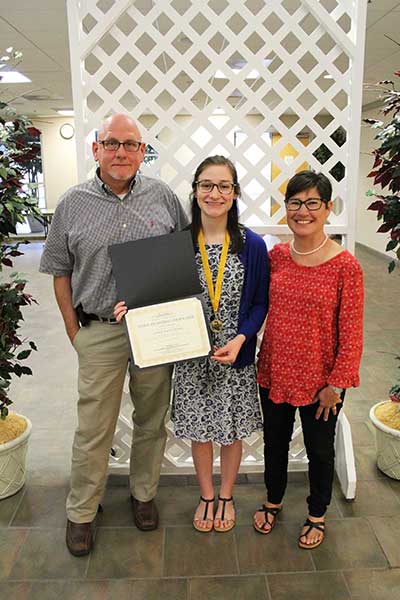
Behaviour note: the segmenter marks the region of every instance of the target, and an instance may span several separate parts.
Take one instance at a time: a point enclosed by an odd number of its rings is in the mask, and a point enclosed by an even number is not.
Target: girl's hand
[[[239,334],[222,347],[214,350],[214,354],[210,357],[217,362],[224,364],[230,364],[234,363],[241,348],[246,339],[246,338],[243,334]]]
[[[117,320],[119,322],[122,320],[128,309],[124,301],[120,301],[115,305],[114,310],[114,316]]]
[[[327,386],[320,391],[317,395],[317,399],[319,400],[319,405],[316,412],[315,417],[318,420],[323,413],[323,420],[328,421],[330,409],[335,416],[336,414],[336,404],[340,404],[342,401],[339,395],[335,393],[331,387]]]

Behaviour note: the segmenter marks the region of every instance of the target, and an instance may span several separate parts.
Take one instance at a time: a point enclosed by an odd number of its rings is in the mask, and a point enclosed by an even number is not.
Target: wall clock
[[[69,123],[66,123],[60,126],[60,135],[65,139],[71,139],[74,135],[75,131],[73,125]]]

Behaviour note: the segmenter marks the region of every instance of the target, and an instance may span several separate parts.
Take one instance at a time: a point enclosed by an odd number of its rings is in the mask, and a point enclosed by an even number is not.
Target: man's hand
[[[230,364],[234,363],[241,348],[246,339],[246,338],[243,334],[239,334],[222,347],[214,350],[214,354],[210,357],[217,362],[224,364]]]
[[[72,344],[74,339],[74,338],[80,327],[78,320],[77,315],[72,303],[72,299],[71,278],[68,276],[56,276],[54,279],[54,289],[57,302],[64,321],[66,332]]]
[[[75,325],[68,328],[66,328],[66,332],[70,340],[71,344],[73,344],[74,339],[76,335],[80,328],[80,326],[79,325]]]
[[[330,409],[335,416],[336,414],[336,404],[342,403],[342,401],[339,395],[335,393],[331,387],[327,386],[320,391],[317,395],[317,399],[319,400],[319,405],[314,418],[319,419],[322,413],[323,415],[323,420],[328,421]]]

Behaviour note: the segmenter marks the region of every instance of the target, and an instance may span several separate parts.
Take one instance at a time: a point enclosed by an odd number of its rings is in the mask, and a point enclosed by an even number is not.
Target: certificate
[[[125,314],[125,320],[135,365],[140,368],[155,366],[196,358],[207,356],[211,350],[210,340],[201,300],[198,296],[131,309]]]

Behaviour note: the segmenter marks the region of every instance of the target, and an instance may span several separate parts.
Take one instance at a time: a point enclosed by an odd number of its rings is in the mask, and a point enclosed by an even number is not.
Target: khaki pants
[[[91,522],[95,518],[105,487],[109,456],[119,411],[129,355],[128,341],[122,325],[92,321],[89,325],[79,330],[74,340],[74,346],[78,354],[79,364],[78,395],[78,424],[73,443],[71,479],[71,489],[67,499],[67,515],[70,520],[77,523]],[[130,392],[133,405],[133,430],[130,466],[130,487],[132,495],[140,501],[149,501],[156,495],[166,440],[165,417],[170,401],[171,377],[172,367],[167,366],[142,370],[130,369]]]

